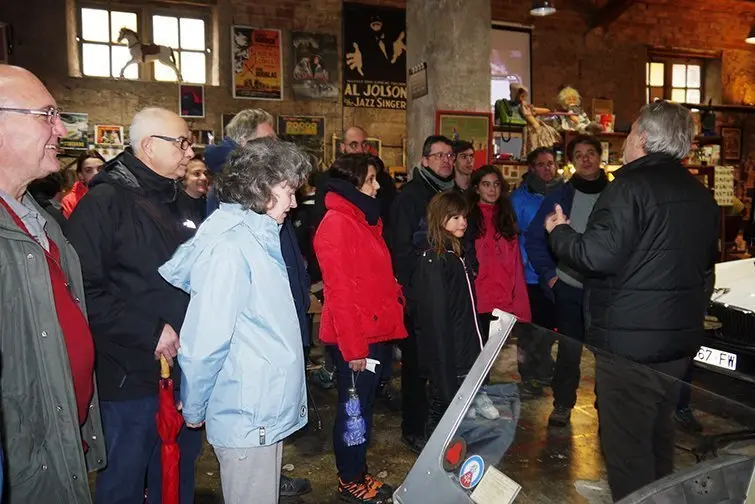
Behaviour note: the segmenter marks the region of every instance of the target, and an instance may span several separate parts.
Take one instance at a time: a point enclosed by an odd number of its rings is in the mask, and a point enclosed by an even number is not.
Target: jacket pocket
[[[46,467],[43,468],[46,452],[42,444],[38,445],[31,427],[37,423],[24,417],[20,404],[16,399],[8,398],[4,401],[4,422],[7,427],[6,436],[6,461],[8,468],[8,484],[12,486],[20,485],[32,479],[42,470],[51,470]]]
[[[284,370],[265,364],[247,374],[244,381],[242,402],[245,413],[250,416],[253,427],[270,427],[276,424],[280,413],[285,395],[287,378]]]

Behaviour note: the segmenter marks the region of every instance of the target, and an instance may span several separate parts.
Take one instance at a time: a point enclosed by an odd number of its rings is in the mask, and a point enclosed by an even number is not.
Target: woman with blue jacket
[[[219,462],[225,504],[259,503],[274,504],[278,503],[283,439],[307,424],[307,409],[303,354],[299,324],[280,244],[280,228],[290,210],[296,207],[295,192],[308,176],[311,166],[306,157],[292,144],[269,138],[261,138],[249,142],[231,154],[216,183],[220,207],[202,224],[193,238],[179,248],[169,262],[160,268],[161,275],[171,284],[189,293],[191,298],[180,337],[179,362],[183,371],[181,394],[184,418],[188,426],[196,428],[206,423],[208,442],[213,446]]]

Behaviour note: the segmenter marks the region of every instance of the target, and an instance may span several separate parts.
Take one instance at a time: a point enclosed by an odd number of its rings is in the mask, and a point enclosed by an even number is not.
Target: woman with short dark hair
[[[98,174],[105,162],[101,154],[95,150],[87,150],[80,155],[76,163],[76,173],[77,179],[69,193],[63,197],[61,204],[63,215],[68,219],[78,203],[88,191],[88,183]]]
[[[184,420],[191,429],[207,423],[207,437],[219,460],[224,501],[228,504],[278,503],[283,439],[307,424],[307,409],[302,342],[297,314],[280,245],[280,228],[290,210],[296,206],[295,192],[308,176],[311,166],[305,155],[293,144],[269,138],[251,140],[232,153],[218,178],[216,187],[221,206],[199,228],[195,236],[179,248],[169,262],[160,268],[160,274],[171,284],[189,293],[191,298],[181,333],[181,347],[177,356],[183,372],[181,392]]]
[[[323,275],[324,301],[320,330],[320,340],[331,346],[335,358],[339,401],[333,438],[336,462],[339,476],[338,491],[341,498],[351,503],[380,504],[393,494],[393,489],[373,477],[367,470],[366,456],[372,428],[372,410],[383,367],[391,365],[392,348],[388,342],[406,337],[407,333],[403,323],[403,300],[401,289],[394,276],[390,255],[382,234],[380,204],[376,197],[378,189],[376,160],[367,154],[347,154],[337,159],[329,171],[330,178],[325,199],[326,213],[316,232],[314,248]],[[351,395],[354,388],[360,399],[360,413],[365,422],[364,436],[356,436],[347,429],[348,414],[345,406]],[[379,361],[374,372],[367,372],[367,357]]]

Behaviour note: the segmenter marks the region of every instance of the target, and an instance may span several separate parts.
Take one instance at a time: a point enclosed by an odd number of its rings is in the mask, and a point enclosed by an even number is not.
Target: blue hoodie
[[[217,145],[208,145],[205,149],[204,153],[205,163],[214,175],[218,174],[227,160],[231,152],[239,146],[236,142],[226,136],[221,143]],[[215,194],[214,187],[211,187],[207,197],[207,210],[206,215],[208,216],[219,207],[219,202]]]

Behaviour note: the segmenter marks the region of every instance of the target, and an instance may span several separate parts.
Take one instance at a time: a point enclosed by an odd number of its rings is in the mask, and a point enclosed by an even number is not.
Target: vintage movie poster
[[[88,117],[88,113],[81,113],[61,112],[60,116],[67,132],[65,136],[59,139],[59,145],[61,149],[85,150],[89,148]]]
[[[343,105],[349,107],[405,110],[407,98],[406,73],[406,16],[404,10],[351,3],[343,3]]]
[[[293,59],[292,85],[294,97],[301,100],[337,100],[339,95],[338,82],[338,63],[337,40],[334,35],[321,34],[306,32],[292,32],[292,53]]]
[[[241,26],[231,26],[231,42],[233,65],[233,98],[265,100],[283,100],[283,94],[281,30],[263,29]]]
[[[192,84],[179,84],[179,109],[181,117],[192,118],[203,118],[205,115],[205,105],[204,86]]]
[[[314,168],[320,171],[324,171],[327,167],[325,163],[325,117],[279,115],[278,118],[278,136],[283,140],[292,142],[298,146],[311,157]]]

